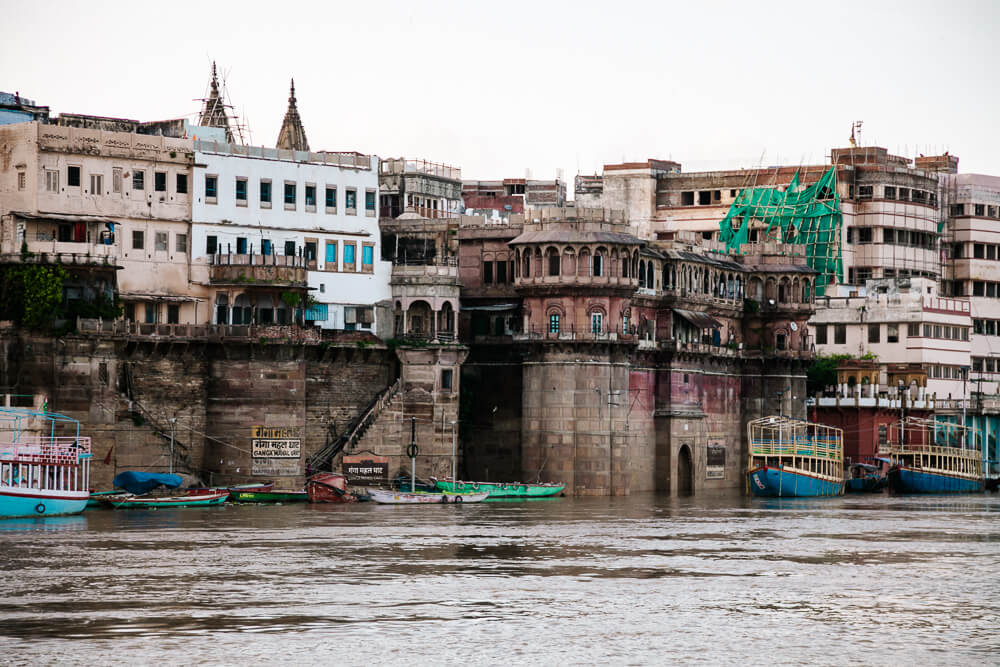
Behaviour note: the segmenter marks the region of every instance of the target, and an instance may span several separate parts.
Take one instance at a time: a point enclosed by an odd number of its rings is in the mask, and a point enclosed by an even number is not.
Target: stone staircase
[[[308,459],[308,464],[312,470],[327,470],[337,456],[343,451],[356,449],[370,429],[377,424],[381,415],[390,410],[393,402],[401,387],[401,378],[397,380],[377,396],[362,414],[344,434],[337,438],[329,441],[321,450]]]

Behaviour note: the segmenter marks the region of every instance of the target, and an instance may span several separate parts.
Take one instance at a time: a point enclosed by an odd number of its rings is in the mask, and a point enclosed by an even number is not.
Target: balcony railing
[[[314,262],[302,256],[288,255],[217,254],[211,255],[209,275],[211,283],[222,284],[237,284],[258,285],[271,287],[290,286],[304,286],[307,282],[307,271]]]
[[[258,342],[262,339],[272,342],[284,342],[302,344],[319,344],[323,339],[323,332],[318,328],[293,325],[255,325],[173,324],[134,322],[125,320],[106,320],[78,318],[77,323],[77,331],[82,334],[93,334],[134,339],[163,340],[228,340]]]

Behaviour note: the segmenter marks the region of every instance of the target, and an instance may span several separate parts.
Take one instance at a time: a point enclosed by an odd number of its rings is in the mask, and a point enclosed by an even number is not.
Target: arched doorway
[[[689,496],[693,495],[693,479],[694,469],[691,451],[687,444],[681,446],[678,455],[677,479],[678,483],[677,486],[678,496]]]

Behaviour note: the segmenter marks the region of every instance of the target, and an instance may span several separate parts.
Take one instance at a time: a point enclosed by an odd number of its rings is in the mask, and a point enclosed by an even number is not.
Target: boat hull
[[[983,491],[984,486],[983,481],[923,470],[917,470],[904,466],[897,466],[890,470],[888,477],[890,490],[895,493],[936,494],[974,493]]]
[[[487,492],[473,493],[453,493],[441,491],[437,492],[413,493],[397,491],[390,491],[374,489],[370,489],[369,493],[373,501],[382,504],[452,504],[475,503],[481,502],[489,496]]]
[[[347,503],[354,502],[358,499],[346,490],[347,484],[345,476],[337,473],[319,473],[310,478],[306,485],[309,503]]]
[[[499,483],[454,481],[446,479],[444,480],[435,480],[437,489],[448,492],[463,493],[475,493],[486,492],[490,498],[537,498],[554,496],[560,494],[565,488],[565,484],[542,483],[534,484],[516,482],[506,483]]]
[[[16,491],[0,490],[0,518],[15,518],[68,515],[81,513],[87,506],[89,493],[85,492],[74,493],[68,492],[61,494],[50,491],[36,491],[32,489],[20,489]]]
[[[748,475],[750,488],[753,495],[763,497],[820,497],[841,495],[844,491],[844,481],[834,481],[800,473],[795,471],[766,466],[762,466],[749,471]]]
[[[873,477],[855,478],[846,480],[845,485],[845,491],[860,493],[876,493],[882,490],[886,485],[886,480],[884,477],[872,476]]]
[[[271,491],[264,492],[256,491],[236,491],[231,494],[230,498],[232,502],[241,503],[280,503],[303,502],[308,501],[308,493],[305,491]]]
[[[145,509],[156,508],[212,506],[224,503],[228,497],[228,492],[198,496],[174,496],[158,498],[131,497],[120,500],[110,500],[116,509]]]

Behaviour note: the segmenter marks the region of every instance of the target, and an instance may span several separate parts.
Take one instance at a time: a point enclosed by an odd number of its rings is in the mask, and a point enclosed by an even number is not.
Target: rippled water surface
[[[1000,662],[1000,497],[988,496],[925,498],[851,497],[817,500],[679,500],[641,496],[626,498],[495,502],[462,506],[293,505],[88,512],[76,518],[0,521],[0,639],[5,663],[146,664],[153,662],[220,664],[266,660],[279,664],[430,664],[702,663],[707,664],[991,664]]]

